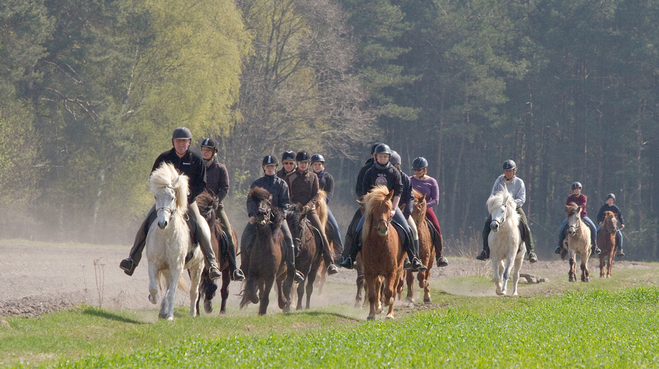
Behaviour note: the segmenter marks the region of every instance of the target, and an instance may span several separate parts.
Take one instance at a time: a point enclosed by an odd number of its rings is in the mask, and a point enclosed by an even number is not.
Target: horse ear
[[[172,183],[172,187],[176,187],[181,177],[180,174]]]
[[[394,194],[394,191],[392,190],[387,194],[386,199],[387,201],[391,200]]]

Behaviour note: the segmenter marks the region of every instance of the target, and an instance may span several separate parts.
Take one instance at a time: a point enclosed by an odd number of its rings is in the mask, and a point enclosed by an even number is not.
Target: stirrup
[[[534,263],[538,261],[537,255],[532,251],[530,251],[529,254],[528,260],[532,263]]]
[[[327,268],[327,274],[329,275],[333,275],[338,273],[338,269],[335,264],[330,264]]]
[[[296,270],[295,271],[294,276],[294,280],[299,283],[300,283],[304,282],[305,278],[303,274],[300,271]]]
[[[211,280],[215,280],[221,278],[221,273],[218,269],[218,268],[214,266],[210,266],[208,270],[209,276],[209,277]]]
[[[353,265],[354,263],[351,257],[347,257],[337,264],[340,266],[340,267],[348,269],[353,269],[354,265]]]
[[[443,256],[437,258],[436,262],[438,267],[445,267],[449,264],[447,259]]]
[[[483,261],[490,258],[489,253],[489,252],[484,251],[486,250],[481,250],[479,254],[476,257],[477,260],[479,260]]]
[[[238,268],[234,270],[232,278],[235,281],[243,281],[245,278],[244,274],[241,269],[238,269]]]

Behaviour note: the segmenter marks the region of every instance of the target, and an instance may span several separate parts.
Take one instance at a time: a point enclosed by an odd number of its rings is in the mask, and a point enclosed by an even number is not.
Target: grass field
[[[132,367],[136,368],[263,367],[467,367],[485,368],[496,367],[659,367],[659,290],[656,263],[647,268],[619,270],[614,279],[602,280],[595,277],[591,283],[568,283],[565,276],[558,276],[546,284],[520,285],[521,298],[466,296],[433,290],[435,309],[424,312],[408,313],[393,321],[363,322],[364,311],[346,306],[331,306],[303,313],[275,314],[259,317],[249,314],[238,314],[227,317],[188,318],[185,307],[177,309],[175,322],[156,321],[156,311],[113,311],[84,307],[71,311],[48,314],[36,319],[12,318],[6,320],[11,328],[0,326],[0,359],[1,365],[23,367],[39,365],[72,368]],[[462,286],[493,288],[486,277],[466,277],[437,281],[434,286],[458,289]]]

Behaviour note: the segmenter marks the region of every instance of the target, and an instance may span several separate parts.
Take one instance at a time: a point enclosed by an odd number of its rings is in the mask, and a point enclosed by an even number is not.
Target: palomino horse
[[[327,196],[325,190],[319,190],[319,198],[316,207],[316,211],[319,217],[321,224],[325,231],[325,233],[329,242],[329,247],[332,252],[332,258],[335,258],[334,252],[335,250],[333,240],[334,230],[328,220],[328,207],[326,199]],[[318,268],[317,277],[318,296],[322,295],[325,282],[326,282],[327,272],[327,268],[321,256],[321,262]]]
[[[600,277],[602,278],[606,276],[607,278],[611,277],[611,272],[617,247],[615,240],[615,238],[617,227],[617,219],[614,213],[609,211],[604,212],[605,217],[601,229],[597,235],[597,243],[601,250],[601,254],[599,255],[600,265]],[[605,275],[605,265],[607,270]]]
[[[492,282],[494,282],[496,287],[496,293],[499,295],[506,295],[507,289],[507,282],[511,273],[513,286],[512,295],[517,295],[517,288],[519,277],[519,273],[523,263],[523,257],[526,251],[526,247],[521,237],[519,227],[520,217],[516,210],[516,204],[513,198],[506,190],[502,190],[493,195],[487,200],[486,204],[492,220],[490,225],[491,231],[488,238],[493,274]]]
[[[149,287],[149,300],[154,304],[158,303],[159,279],[164,276],[166,291],[161,303],[159,318],[173,320],[173,313],[175,294],[183,270],[188,268],[191,281],[190,292],[190,315],[195,317],[199,283],[204,263],[201,251],[192,241],[189,227],[185,219],[188,206],[187,202],[188,180],[187,176],[178,173],[173,165],[164,163],[150,175],[150,189],[155,198],[155,205],[157,212],[157,219],[150,227],[146,240],[146,254],[148,259]]]
[[[417,273],[417,278],[419,283],[419,287],[424,290],[424,302],[429,303],[431,302],[429,282],[430,276],[430,272],[432,268],[435,257],[435,249],[426,217],[426,203],[425,196],[414,190],[414,201],[412,213],[412,217],[417,226],[419,242],[419,258],[423,265],[427,266],[428,270]],[[413,289],[414,273],[409,269],[406,273],[406,278],[408,289],[406,300],[410,302],[414,302],[414,293]]]
[[[258,208],[254,223],[256,234],[253,244],[247,246],[250,250],[247,255],[243,254],[242,257],[248,259],[242,264],[246,266],[243,270],[247,275],[242,294],[242,299],[240,305],[241,309],[250,303],[260,303],[259,310],[259,315],[266,315],[269,302],[269,297],[273,284],[277,281],[278,307],[286,312],[290,310],[290,287],[292,283],[287,284],[289,288],[285,289],[283,283],[286,278],[286,265],[282,256],[282,246],[284,242],[284,235],[280,228],[284,218],[280,209],[271,207],[271,194],[266,190],[255,186],[248,195],[258,204]]]
[[[572,202],[565,206],[568,221],[567,238],[567,254],[570,262],[569,281],[573,282],[577,280],[576,275],[576,255],[580,256],[582,274],[581,279],[584,282],[589,282],[589,273],[587,265],[591,250],[590,242],[591,238],[591,232],[589,227],[581,219],[582,208]]]
[[[225,233],[220,222],[215,216],[219,206],[218,198],[205,191],[196,197],[196,201],[201,215],[205,218],[209,225],[211,232],[211,245],[216,256],[219,267],[222,273],[222,285],[220,290],[221,296],[221,307],[220,314],[226,314],[226,303],[229,295],[229,291],[228,287],[231,281],[231,273],[228,260],[226,253],[229,246],[227,242],[224,241],[224,237],[232,237],[237,248],[237,238],[234,230],[232,229],[230,235]],[[199,301],[204,297],[204,308],[207,314],[213,311],[212,304],[212,300],[215,295],[217,288],[215,281],[211,280],[208,274],[208,270],[204,270],[202,274],[199,299],[196,305],[197,314],[199,311]]]
[[[297,302],[296,309],[299,310],[303,309],[302,300],[304,295],[306,282],[306,309],[310,309],[310,301],[318,271],[322,261],[322,248],[321,244],[322,240],[320,236],[301,211],[300,207],[294,206],[292,211],[288,213],[287,219],[293,239],[299,239],[299,250],[297,250],[295,260],[296,269],[306,276],[305,281],[298,284],[297,291]],[[289,279],[283,283],[288,283]]]
[[[391,227],[391,216],[393,191],[389,192],[386,186],[377,186],[364,197],[365,209],[365,220],[362,232],[362,257],[365,282],[367,286],[370,309],[368,320],[375,320],[375,314],[382,311],[381,298],[381,288],[384,280],[383,297],[384,305],[389,307],[386,319],[394,319],[393,311],[395,296],[395,287],[399,280],[403,270],[403,264],[406,254],[401,245],[397,231]]]

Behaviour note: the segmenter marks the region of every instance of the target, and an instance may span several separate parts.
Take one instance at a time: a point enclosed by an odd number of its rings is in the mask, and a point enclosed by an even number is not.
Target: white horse
[[[582,274],[581,279],[584,282],[589,282],[588,260],[591,253],[591,233],[590,229],[587,225],[581,218],[582,208],[576,204],[572,202],[565,206],[566,215],[568,220],[567,253],[570,265],[569,278],[570,282],[576,281],[576,255],[580,256]]]
[[[187,201],[188,177],[179,173],[172,164],[164,163],[150,175],[150,189],[155,198],[155,205],[157,212],[157,218],[150,227],[146,240],[146,254],[148,259],[149,285],[149,301],[156,305],[159,300],[159,280],[164,277],[166,291],[162,300],[159,318],[173,320],[174,301],[177,287],[184,269],[189,269],[191,281],[190,292],[190,315],[195,317],[196,313],[195,305],[198,298],[200,278],[204,264],[203,256],[199,248],[193,244],[189,228],[185,218],[188,206]],[[188,253],[192,253],[192,258],[185,264],[185,260]]]
[[[512,276],[513,288],[512,295],[517,295],[517,286],[519,278],[519,273],[523,263],[523,258],[527,248],[521,239],[519,228],[520,217],[516,210],[516,204],[512,197],[505,189],[498,192],[487,200],[486,204],[492,220],[490,226],[492,232],[489,233],[488,241],[493,272],[493,281],[496,287],[496,293],[499,295],[505,295],[507,290],[507,283],[512,269]]]

